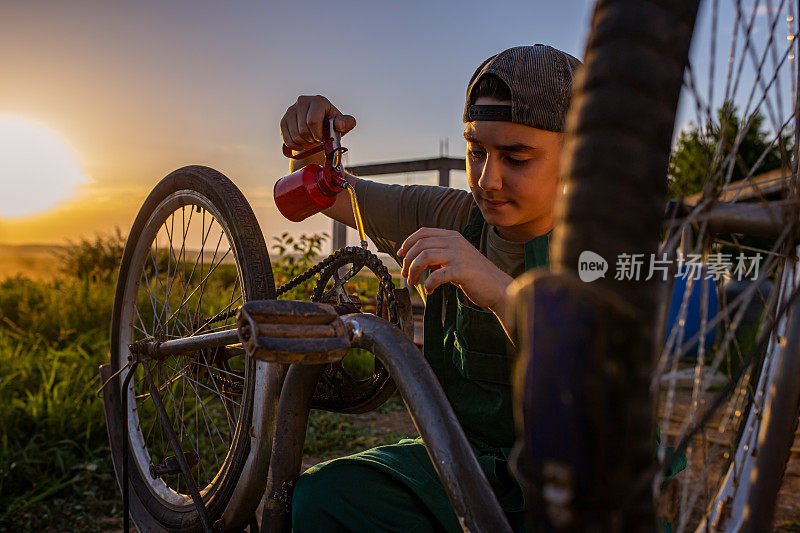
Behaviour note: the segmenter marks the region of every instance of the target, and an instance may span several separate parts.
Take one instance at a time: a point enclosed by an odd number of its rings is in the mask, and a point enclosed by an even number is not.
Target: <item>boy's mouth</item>
[[[485,198],[484,197],[484,202],[490,207],[498,207],[506,204],[510,202],[507,201],[501,200],[492,200]]]

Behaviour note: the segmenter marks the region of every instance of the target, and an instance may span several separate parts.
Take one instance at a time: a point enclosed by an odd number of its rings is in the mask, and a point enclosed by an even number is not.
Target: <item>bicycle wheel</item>
[[[154,356],[138,365],[126,391],[121,389],[131,355],[130,344],[142,341],[158,342],[235,328],[235,313],[245,300],[275,298],[275,289],[267,250],[256,219],[244,196],[229,179],[208,167],[193,166],[181,168],[166,176],[147,198],[134,223],[125,248],[116,289],[111,331],[111,362],[114,373],[123,369],[112,393],[127,396],[124,437],[129,442],[128,474],[130,489],[148,515],[167,531],[200,531],[201,522],[186,485],[175,464],[174,454],[145,382],[143,365],[147,364],[213,523],[219,519],[237,493],[257,492],[254,503],[251,496],[243,510],[241,501],[236,503],[240,521],[246,524],[260,499],[266,476],[253,480],[246,467],[262,449],[254,430],[265,406],[274,401],[277,394],[266,382],[265,364],[249,359],[239,345],[202,349],[171,356]]]
[[[698,11],[698,0],[669,2],[612,0],[597,3],[583,70],[576,85],[568,126],[564,176],[564,196],[553,236],[552,271],[578,275],[581,253],[591,250],[609,262],[613,273],[594,282],[596,289],[618,295],[630,306],[642,331],[630,331],[632,338],[647,338],[657,356],[633,347],[606,364],[609,373],[633,378],[618,394],[629,403],[604,421],[618,432],[594,452],[595,475],[615,477],[631,490],[650,485],[660,514],[676,531],[770,529],[775,498],[794,435],[800,387],[795,309],[797,218],[790,206],[797,206],[797,5],[786,1],[708,2]],[[722,283],[736,277],[740,255],[744,264],[739,275],[758,261],[756,275],[743,287]],[[613,518],[626,529],[651,529],[635,512]],[[655,436],[648,428],[659,426],[663,438],[657,470],[651,467]],[[645,409],[648,390],[656,399],[655,414]],[[685,449],[685,466],[669,446]],[[677,200],[663,217],[668,192]],[[613,492],[622,503],[636,496]]]

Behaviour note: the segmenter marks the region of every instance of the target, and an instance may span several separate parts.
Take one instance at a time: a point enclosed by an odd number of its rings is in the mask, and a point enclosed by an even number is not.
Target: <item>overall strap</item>
[[[485,222],[482,213],[476,204],[473,210],[468,223],[464,228],[461,233],[475,248],[479,248],[482,229]]]

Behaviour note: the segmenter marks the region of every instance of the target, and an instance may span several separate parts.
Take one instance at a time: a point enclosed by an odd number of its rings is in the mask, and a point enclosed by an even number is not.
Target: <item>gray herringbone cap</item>
[[[571,55],[547,45],[538,44],[533,46],[524,46],[511,48],[489,58],[480,65],[471,78],[467,90],[463,122],[482,119],[495,120],[501,119],[476,116],[476,109],[471,113],[470,106],[475,103],[471,97],[472,89],[482,77],[488,74],[494,75],[504,81],[509,88],[512,96],[511,121],[545,130],[559,132],[563,131],[566,114],[570,104],[573,78],[576,70],[582,63]]]

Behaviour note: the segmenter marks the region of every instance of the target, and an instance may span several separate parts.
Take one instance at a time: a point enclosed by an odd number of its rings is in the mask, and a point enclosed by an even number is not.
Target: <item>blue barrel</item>
[[[706,268],[701,269],[700,279],[690,280],[692,273],[682,266],[678,271],[672,294],[665,337],[665,344],[673,333],[673,329],[679,326],[677,323],[683,299],[689,283],[693,284],[691,290],[687,304],[686,315],[681,341],[685,357],[696,357],[700,345],[697,339],[687,346],[687,342],[700,332],[701,326],[701,307],[703,284],[708,283],[706,321],[711,322],[717,314],[719,305],[716,284],[713,279],[703,280],[701,279],[709,273]],[[716,337],[717,327],[707,329],[704,341],[704,346],[707,351],[713,347]],[[676,342],[680,333],[676,332]]]

